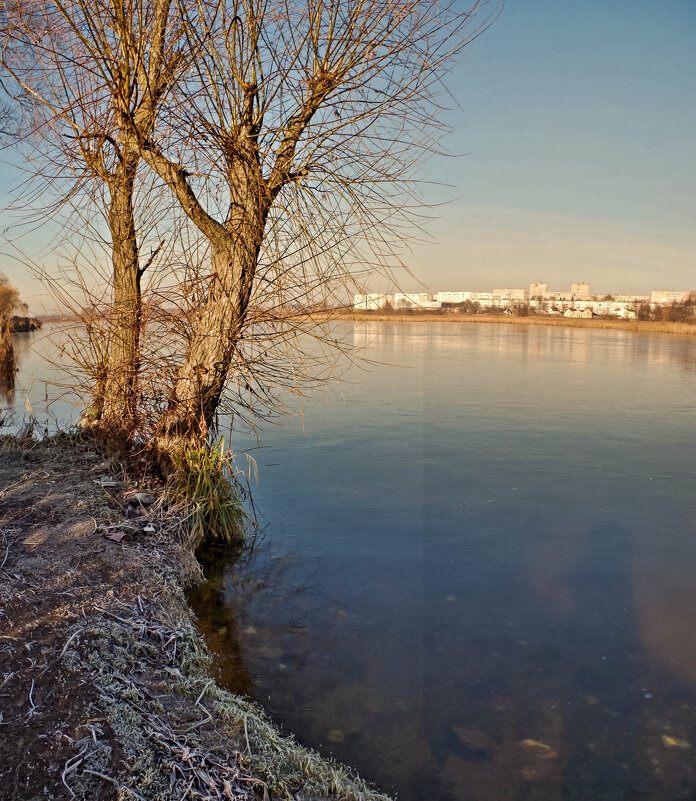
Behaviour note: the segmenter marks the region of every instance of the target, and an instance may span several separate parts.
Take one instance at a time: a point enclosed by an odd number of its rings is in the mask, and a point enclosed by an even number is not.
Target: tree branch
[[[273,200],[285,185],[297,179],[297,174],[293,174],[292,170],[293,162],[298,143],[314,115],[332,91],[340,83],[340,77],[321,69],[311,80],[307,97],[299,110],[285,124],[285,134],[276,154],[275,162],[268,180],[268,188],[270,196]]]

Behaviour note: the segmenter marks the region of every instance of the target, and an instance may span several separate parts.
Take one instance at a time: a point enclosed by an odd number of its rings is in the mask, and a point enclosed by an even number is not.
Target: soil
[[[211,661],[184,599],[184,587],[201,579],[199,564],[169,531],[165,506],[160,502],[128,511],[127,497],[144,488],[161,498],[161,487],[144,478],[134,482],[125,469],[84,442],[65,436],[38,443],[4,438],[0,443],[0,800],[50,799],[305,798],[385,799],[341,767],[320,758],[279,733],[256,706],[219,688],[211,677]],[[153,524],[155,533],[142,531]]]

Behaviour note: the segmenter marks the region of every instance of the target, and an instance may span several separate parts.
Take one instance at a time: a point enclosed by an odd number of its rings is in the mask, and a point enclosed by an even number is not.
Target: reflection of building
[[[652,290],[650,301],[653,304],[661,305],[675,303],[673,302],[682,303],[689,300],[690,292],[686,291],[656,290]]]
[[[571,292],[574,297],[581,299],[588,299],[590,296],[590,289],[589,284],[580,282],[578,283],[573,283],[571,286]]]

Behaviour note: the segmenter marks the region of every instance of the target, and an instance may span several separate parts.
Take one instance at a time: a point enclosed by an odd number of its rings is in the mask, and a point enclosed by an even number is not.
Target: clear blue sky
[[[614,0],[507,0],[500,18],[472,46],[452,76],[452,90],[462,108],[448,118],[455,127],[449,149],[467,156],[432,165],[440,179],[454,185],[451,196],[459,199],[439,213],[440,221],[431,228],[439,242],[416,249],[414,261],[417,275],[430,289],[527,285],[532,280],[545,280],[555,289],[576,280],[588,280],[597,291],[643,292],[653,288],[696,288],[696,2],[692,0]]]
[[[435,241],[415,248],[410,259],[418,279],[429,289],[486,289],[502,286],[526,286],[531,280],[545,280],[553,288],[567,287],[572,280],[587,280],[596,292],[646,292],[653,288],[696,288],[696,0],[613,0],[508,0],[499,18],[470,48],[448,82],[460,107],[446,117],[455,130],[447,142],[451,152],[467,154],[455,159],[433,159],[428,165],[430,175],[452,187],[427,190],[430,200],[452,199],[430,228]],[[0,256],[0,266],[31,296],[38,290],[9,259]],[[403,289],[417,289],[418,281],[404,277]]]

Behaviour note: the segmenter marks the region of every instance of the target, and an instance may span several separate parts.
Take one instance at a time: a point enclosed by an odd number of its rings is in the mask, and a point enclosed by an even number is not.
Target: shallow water
[[[692,339],[595,330],[513,326],[362,323],[342,328],[380,364],[369,371],[353,368],[337,393],[302,404],[302,413],[262,432],[265,448],[252,451],[261,475],[254,498],[269,526],[252,554],[205,553],[209,580],[192,599],[227,685],[260,700],[276,719],[304,742],[356,766],[362,775],[405,801],[688,800],[696,796],[696,465],[695,450],[696,342]],[[41,429],[79,412],[44,381],[65,382],[60,368],[49,370],[42,353],[59,354],[42,332],[23,339],[17,388],[10,401],[16,420],[27,416],[27,398]],[[237,448],[254,445],[236,436]]]
[[[303,416],[263,432],[265,448],[255,453],[261,475],[255,499],[269,524],[265,538],[249,557],[207,553],[209,582],[192,599],[227,684],[260,700],[278,721],[305,742],[356,766],[362,775],[405,801],[524,799],[681,799],[696,794],[696,473],[694,425],[696,345],[693,340],[644,336],[618,331],[479,325],[355,324],[354,342],[369,346],[369,357],[390,365],[352,371],[337,398],[303,404]]]

